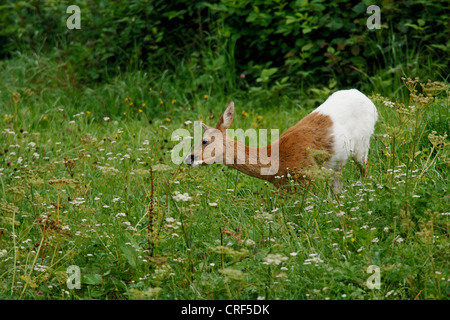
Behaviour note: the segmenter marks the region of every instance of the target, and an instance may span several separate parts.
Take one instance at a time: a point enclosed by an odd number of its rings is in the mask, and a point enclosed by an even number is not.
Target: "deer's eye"
[[[208,139],[203,139],[202,142],[203,146],[204,145],[208,143]]]

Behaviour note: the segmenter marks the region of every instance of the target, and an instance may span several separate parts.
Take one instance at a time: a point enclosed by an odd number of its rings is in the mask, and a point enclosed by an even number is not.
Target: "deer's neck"
[[[235,152],[226,154],[226,160],[225,164],[230,167],[236,169],[245,174],[261,179],[272,181],[279,170],[279,155],[272,152],[274,144],[279,142],[277,141],[267,146],[258,148],[248,146],[241,142],[236,140],[228,141],[229,147],[227,150],[232,150]],[[266,174],[270,172],[273,174]]]

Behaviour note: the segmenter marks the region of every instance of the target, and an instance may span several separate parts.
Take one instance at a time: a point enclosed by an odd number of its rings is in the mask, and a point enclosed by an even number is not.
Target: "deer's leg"
[[[368,152],[363,155],[364,156],[358,157],[354,157],[354,160],[356,164],[360,175],[360,179],[361,181],[366,177],[368,170]]]
[[[334,197],[333,196],[339,193],[342,189],[343,188],[342,175],[341,171],[340,170],[334,172],[334,178],[332,182],[331,183],[331,190],[329,190],[328,195],[328,196],[330,199]]]
[[[356,164],[359,172],[361,182],[366,175],[367,169],[367,163],[360,163],[359,161],[355,161]]]
[[[335,174],[334,179],[332,182],[332,189],[334,193],[339,193],[342,189],[343,188],[342,175],[341,171],[336,171]]]
[[[352,153],[352,157],[356,164],[357,165],[360,176],[360,180],[362,181],[365,177],[368,171],[368,163],[369,145],[367,140],[367,144],[364,144],[360,150],[359,149],[357,153]]]

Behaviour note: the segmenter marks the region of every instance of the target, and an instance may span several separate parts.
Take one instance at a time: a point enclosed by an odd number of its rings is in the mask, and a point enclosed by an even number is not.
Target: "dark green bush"
[[[327,83],[329,78],[338,80],[341,87],[353,85],[360,79],[367,79],[367,75],[374,75],[379,69],[394,69],[399,74],[408,72],[413,73],[431,61],[442,76],[448,74],[448,55],[449,49],[447,3],[423,1],[385,2],[380,6],[382,29],[369,31],[365,23],[370,15],[365,12],[372,1],[330,1],[314,0],[282,1],[250,0],[238,2],[223,0],[219,3],[207,6],[214,12],[219,13],[224,22],[224,29],[236,42],[236,57],[238,64],[249,71],[256,70],[255,77],[259,76],[261,68],[275,71],[278,77],[289,76],[291,82],[302,83]]]
[[[0,58],[8,58],[14,51],[53,52],[62,60],[83,80],[99,80],[122,69],[144,69],[158,72],[177,67],[183,59],[196,63],[194,72],[218,72],[224,65],[216,63],[217,68],[205,66],[212,60],[229,61],[229,55],[233,56],[230,67],[237,77],[244,72],[246,81],[257,86],[271,85],[276,81],[302,87],[333,82],[342,87],[359,85],[366,82],[381,86],[390,86],[393,80],[405,75],[424,75],[439,80],[447,76],[450,47],[448,28],[448,2],[415,0],[399,2],[385,1],[380,5],[382,29],[369,31],[365,23],[370,15],[365,11],[372,1],[347,1],[299,0],[295,1],[249,0],[235,1],[227,0],[203,2],[154,0],[109,1],[103,0],[93,1],[83,0],[75,2],[81,8],[81,30],[66,29],[66,21],[70,14],[66,13],[67,6],[74,4],[69,1],[21,1],[5,0],[0,7]]]
[[[167,63],[177,64],[175,58],[189,51],[198,50],[196,43],[198,23],[193,19],[181,20],[185,16],[199,15],[201,11],[195,3],[185,9],[183,2],[153,1],[144,0],[122,1],[92,1],[84,0],[75,2],[81,9],[81,30],[69,30],[66,26],[66,21],[71,14],[65,12],[72,1],[42,1],[34,0],[29,2],[23,1],[8,1],[0,7],[0,41],[4,44],[0,49],[0,58],[9,57],[13,51],[30,51],[49,52],[56,48],[61,59],[67,61],[72,67],[73,71],[79,74],[82,79],[95,80],[115,71],[116,68],[143,68],[150,67],[160,69],[167,68]]]

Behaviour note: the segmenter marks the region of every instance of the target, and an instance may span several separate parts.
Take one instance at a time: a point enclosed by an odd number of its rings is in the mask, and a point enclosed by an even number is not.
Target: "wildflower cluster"
[[[190,197],[188,193],[181,193],[178,191],[174,191],[175,196],[172,196],[172,197],[176,202],[180,202],[180,201],[184,202],[189,201],[193,198],[191,197]]]

